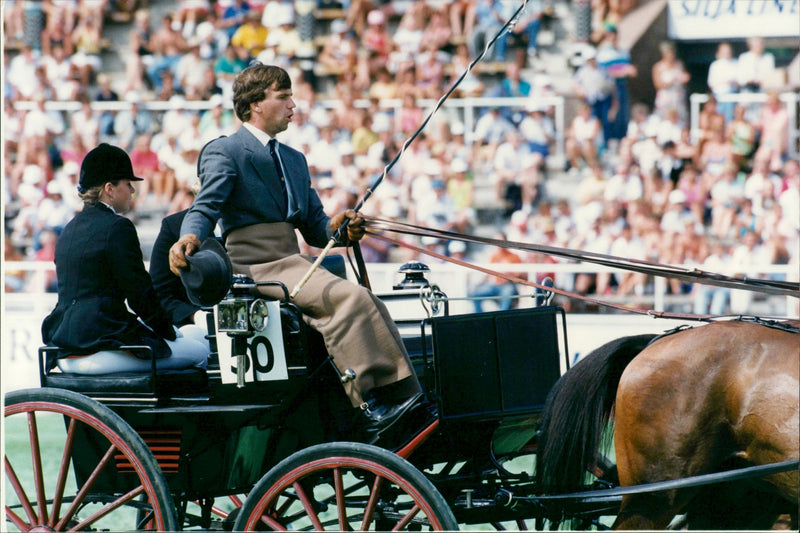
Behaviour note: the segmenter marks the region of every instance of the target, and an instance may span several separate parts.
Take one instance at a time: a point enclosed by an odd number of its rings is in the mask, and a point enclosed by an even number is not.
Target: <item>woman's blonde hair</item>
[[[84,192],[79,192],[79,198],[83,201],[84,205],[94,205],[100,201],[100,197],[102,193],[106,183],[110,183],[115,186],[119,184],[119,180],[115,181],[108,181],[100,185],[95,186],[90,188]]]

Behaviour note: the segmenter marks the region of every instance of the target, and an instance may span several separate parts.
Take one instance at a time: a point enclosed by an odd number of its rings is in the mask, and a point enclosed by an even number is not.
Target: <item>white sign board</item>
[[[800,37],[800,0],[668,0],[668,37],[675,40],[705,40],[742,39],[753,36],[770,37]]]
[[[245,382],[287,380],[288,376],[286,357],[284,349],[280,316],[280,304],[276,301],[268,301],[269,317],[265,330],[245,339],[247,346],[245,361]],[[217,332],[217,345],[222,383],[232,384],[237,382],[237,358],[233,354],[233,338],[224,332]],[[215,305],[215,322],[217,319],[218,307]]]

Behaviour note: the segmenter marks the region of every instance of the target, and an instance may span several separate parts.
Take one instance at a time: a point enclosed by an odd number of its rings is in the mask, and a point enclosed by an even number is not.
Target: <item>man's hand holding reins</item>
[[[180,270],[189,266],[185,256],[191,255],[200,248],[201,243],[198,237],[193,234],[187,234],[182,236],[172,246],[169,251],[169,262],[170,270],[176,275],[180,275]]]
[[[334,233],[340,228],[346,219],[350,220],[347,226],[347,239],[351,242],[357,242],[365,235],[364,219],[353,210],[352,209],[348,209],[334,216],[331,220],[331,227]]]

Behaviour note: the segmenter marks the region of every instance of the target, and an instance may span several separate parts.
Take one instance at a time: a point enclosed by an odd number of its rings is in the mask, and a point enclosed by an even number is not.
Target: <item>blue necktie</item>
[[[281,214],[284,219],[287,215],[288,209],[288,197],[286,183],[280,158],[277,149],[277,139],[271,139],[268,143],[270,154],[276,167],[277,174],[280,181],[281,190],[283,194],[283,202],[281,206],[282,213]]]

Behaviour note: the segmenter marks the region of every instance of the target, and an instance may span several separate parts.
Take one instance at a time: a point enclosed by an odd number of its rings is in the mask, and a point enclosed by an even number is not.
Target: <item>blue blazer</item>
[[[292,197],[286,217],[282,215],[283,196],[277,171],[268,149],[262,145],[250,131],[243,127],[229,137],[222,137],[207,144],[201,153],[198,164],[198,172],[202,187],[187,214],[181,227],[181,234],[194,233],[201,241],[212,234],[215,224],[219,219],[224,239],[233,229],[259,223],[290,222],[298,228],[308,244],[324,248],[331,236],[330,219],[324,212],[322,204],[316,192],[311,186],[311,179],[305,156],[300,152],[285,145],[280,145],[280,153]]]

